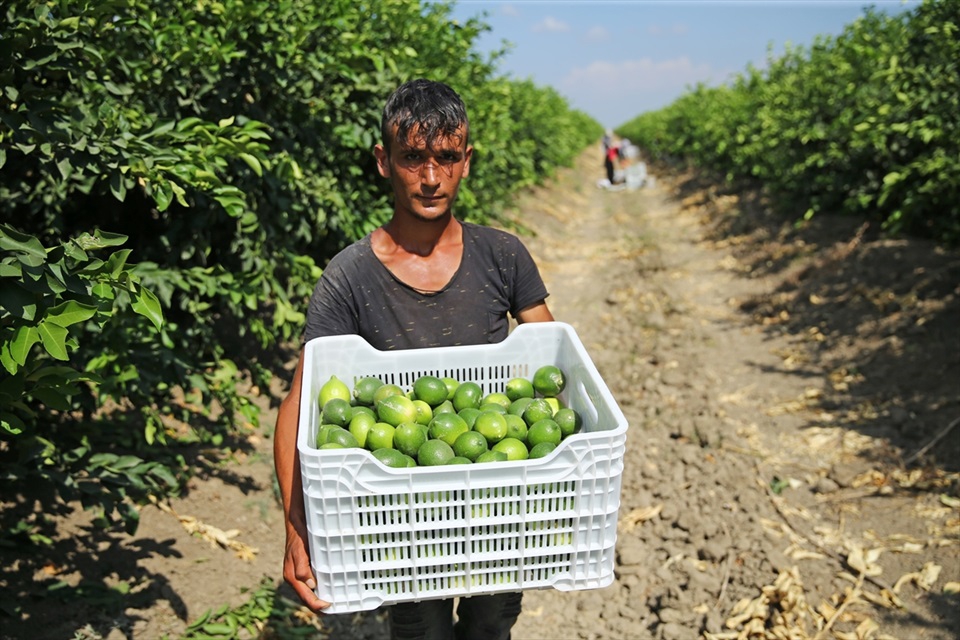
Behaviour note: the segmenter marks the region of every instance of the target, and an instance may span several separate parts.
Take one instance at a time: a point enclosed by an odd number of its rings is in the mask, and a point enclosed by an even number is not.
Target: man
[[[473,149],[469,144],[469,125],[463,101],[449,86],[426,80],[414,80],[399,87],[386,102],[381,121],[381,142],[374,149],[379,174],[391,182],[395,208],[390,221],[333,257],[318,283],[308,309],[304,342],[319,336],[357,334],[381,350],[502,342],[509,330],[508,313],[521,323],[554,320],[544,300],[548,295],[535,264],[521,242],[512,234],[458,221],[452,211],[462,178],[468,177]],[[520,592],[462,598],[457,609],[458,621],[454,630],[452,599],[396,604],[389,608],[392,639],[431,640],[507,640],[520,611]],[[328,605],[312,593],[316,585],[309,561],[302,483],[296,446],[303,361],[302,353],[288,394],[280,406],[275,437],[275,464],[281,490],[286,523],[284,576],[307,606],[319,612]]]

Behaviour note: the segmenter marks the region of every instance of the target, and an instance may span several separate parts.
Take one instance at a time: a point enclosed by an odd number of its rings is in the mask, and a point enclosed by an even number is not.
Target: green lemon
[[[508,460],[507,454],[501,451],[489,450],[480,454],[475,461],[475,463],[500,462],[504,462]]]
[[[383,399],[392,396],[405,396],[403,389],[397,385],[393,384],[383,384],[374,392],[373,405],[376,408]]]
[[[382,422],[377,422],[368,429],[365,446],[368,450],[373,451],[382,448],[393,448],[393,440],[396,428],[392,425]]]
[[[435,416],[442,413],[457,413],[456,409],[454,408],[453,403],[449,400],[442,403],[436,407],[433,408],[433,415]]]
[[[509,407],[512,401],[505,393],[493,392],[486,395],[481,401],[481,406],[488,404],[493,404],[501,406],[506,411]]]
[[[417,412],[416,422],[420,424],[428,425],[433,416],[433,410],[429,404],[422,400],[414,399],[413,402]]]
[[[322,407],[330,400],[336,398],[342,399],[350,402],[352,395],[348,386],[336,376],[332,375],[321,387],[319,391],[318,398],[319,405]]]
[[[365,406],[374,406],[374,396],[376,392],[383,384],[379,378],[368,376],[361,378],[355,382],[353,390],[353,397],[357,404]]]
[[[465,457],[461,456],[455,456],[445,463],[449,465],[456,464],[472,464],[473,461]]]
[[[384,398],[377,404],[376,409],[377,414],[380,421],[395,426],[405,422],[417,422],[418,412],[414,401],[402,395],[391,395]]]
[[[365,447],[367,435],[370,429],[377,421],[372,413],[355,413],[349,424],[348,429],[354,436],[361,447]]]
[[[429,426],[429,432],[430,438],[442,440],[448,445],[452,446],[458,436],[463,433],[470,430],[463,418],[454,413],[444,413],[435,415]]]
[[[335,429],[331,429],[327,435],[327,440],[326,444],[338,444],[346,448],[356,448],[360,446],[357,438],[349,431],[342,427],[338,427]]]
[[[376,414],[372,407],[364,405],[356,405],[352,407],[352,411],[351,420],[359,414],[362,413],[366,414],[372,417],[376,417]]]
[[[508,409],[508,413],[513,415],[522,416],[523,412],[530,403],[533,402],[534,398],[523,397],[512,401],[510,406]]]
[[[505,414],[509,411],[502,404],[495,402],[482,402],[479,408],[482,412],[489,411],[497,412],[498,413]]]
[[[490,448],[494,451],[498,451],[506,454],[509,461],[519,461],[526,460],[529,456],[529,452],[526,445],[520,440],[513,438],[504,438]]]
[[[452,446],[456,456],[461,456],[473,461],[481,454],[488,450],[488,444],[486,438],[478,432],[474,431],[469,431],[459,435]]]
[[[441,378],[431,375],[422,375],[413,383],[413,391],[416,398],[422,400],[432,407],[436,406],[447,400],[448,392],[446,384]]]
[[[542,419],[548,418],[552,418],[553,414],[553,410],[549,403],[544,398],[537,398],[528,404],[523,412],[522,417],[529,427],[536,422]]]
[[[339,425],[333,424],[321,424],[318,428],[316,442],[316,447],[320,447],[328,442],[327,438],[330,431],[335,428],[340,428]]]
[[[459,381],[451,377],[441,377],[446,386],[448,391],[446,400],[452,401],[453,396],[456,389],[459,385]]]
[[[565,438],[578,432],[582,429],[582,417],[578,412],[570,408],[561,408],[555,414],[553,418],[557,423],[560,426],[562,437]]]
[[[543,396],[550,397],[558,396],[562,392],[565,387],[566,381],[565,376],[561,369],[553,365],[546,365],[537,369],[532,379],[532,384],[536,392]]]
[[[522,398],[533,398],[535,395],[535,390],[531,381],[525,378],[517,377],[507,381],[505,388],[505,394],[512,401]]]
[[[526,442],[528,427],[523,418],[517,415],[507,414],[505,418],[507,422],[507,437],[511,437]]]
[[[555,444],[548,442],[540,442],[540,443],[531,448],[529,452],[529,459],[536,459],[545,457],[555,450],[556,446]]]
[[[396,427],[393,438],[393,444],[396,450],[411,457],[416,455],[421,445],[428,439],[426,431],[417,423],[408,422],[403,423]]]
[[[562,434],[559,426],[553,419],[542,419],[529,426],[527,437],[527,443],[532,448],[543,442],[548,442],[555,445],[559,444],[562,439]]]
[[[483,395],[482,388],[476,382],[468,381],[460,384],[454,392],[452,402],[455,410],[458,411],[468,407],[479,408]]]
[[[345,426],[349,424],[353,414],[353,408],[348,400],[340,398],[332,398],[325,403],[322,408],[321,419],[323,423],[336,424],[340,426]]]
[[[383,448],[372,451],[372,455],[385,465],[392,468],[407,468],[407,463],[406,456],[402,453],[394,449]]]
[[[441,440],[432,439],[425,442],[418,451],[417,456],[417,461],[420,466],[432,466],[443,465],[456,456],[450,445]]]
[[[559,398],[551,396],[543,398],[550,406],[554,414],[563,406]]]
[[[460,417],[467,423],[468,427],[472,429],[477,416],[482,413],[481,409],[469,407],[457,412]]]
[[[484,411],[476,418],[473,429],[484,437],[489,445],[492,445],[507,437],[508,427],[506,417],[502,414],[495,411]]]

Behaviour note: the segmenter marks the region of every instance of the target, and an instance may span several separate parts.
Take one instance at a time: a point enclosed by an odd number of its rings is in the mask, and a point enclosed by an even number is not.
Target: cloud
[[[663,60],[657,60],[647,57],[632,60],[614,61],[596,61],[587,65],[573,68],[559,82],[558,89],[571,100],[573,105],[590,113],[608,125],[618,124],[643,111],[661,108],[679,96],[686,88],[702,82],[712,86],[727,80],[734,71],[715,67],[707,63],[696,63],[686,56]]]
[[[585,38],[588,42],[604,42],[610,38],[610,32],[605,27],[599,26],[595,26],[587,31]]]
[[[570,30],[570,26],[564,22],[550,16],[547,16],[533,27],[533,31],[538,32],[566,32]]]
[[[650,25],[647,29],[647,34],[654,37],[669,36],[680,36],[688,34],[689,28],[687,24],[677,23],[667,28],[656,24]]]
[[[593,90],[611,95],[628,91],[657,90],[679,88],[702,81],[707,82],[722,80],[726,72],[715,69],[706,63],[695,64],[686,56],[658,61],[648,57],[638,59],[613,62],[605,61],[596,61],[584,67],[575,67],[561,81],[564,88],[589,87]]]
[[[521,15],[519,9],[515,6],[511,4],[505,4],[501,6],[500,13],[503,15],[513,17],[517,17]]]

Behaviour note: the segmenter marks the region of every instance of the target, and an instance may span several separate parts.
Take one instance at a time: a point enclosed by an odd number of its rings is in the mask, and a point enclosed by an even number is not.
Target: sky
[[[770,51],[779,56],[787,43],[808,47],[818,35],[837,36],[869,7],[893,15],[916,8],[920,0],[700,0],[455,0],[452,17],[455,21],[478,16],[493,28],[478,40],[475,48],[484,53],[501,48],[506,40],[512,47],[500,64],[499,73],[519,79],[532,79],[537,85],[554,87],[575,108],[585,111],[608,128],[618,127],[641,113],[663,108],[699,82],[716,87],[752,65],[764,69]]]

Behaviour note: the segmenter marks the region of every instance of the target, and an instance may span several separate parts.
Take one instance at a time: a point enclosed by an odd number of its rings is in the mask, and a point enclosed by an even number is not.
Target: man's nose
[[[428,158],[423,163],[421,171],[421,181],[425,184],[432,186],[438,185],[440,181],[440,168],[437,162],[432,158]]]

